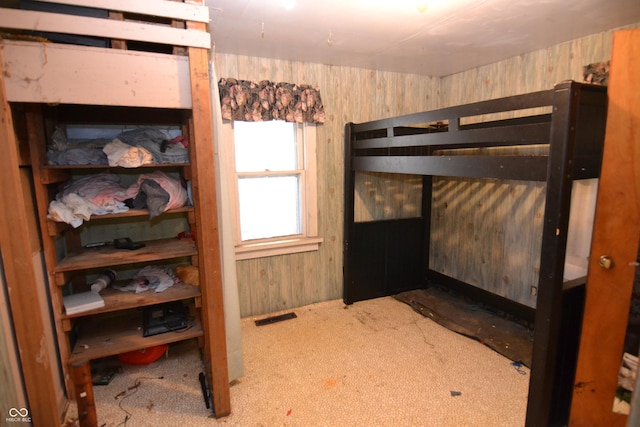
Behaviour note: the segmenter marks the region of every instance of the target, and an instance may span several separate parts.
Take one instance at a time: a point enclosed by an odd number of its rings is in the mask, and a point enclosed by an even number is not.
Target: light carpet
[[[409,306],[390,297],[385,297],[345,306],[342,301],[329,301],[292,310],[298,318],[262,326],[255,326],[255,318],[244,318],[241,323],[246,375],[230,387],[232,415],[215,420],[205,406],[197,377],[203,367],[194,341],[171,346],[168,356],[145,367],[126,365],[108,386],[94,386],[99,426],[206,426],[219,425],[246,426],[447,426],[511,427],[524,425],[527,401],[529,369],[513,366],[511,361],[478,342],[449,330],[412,310]],[[75,410],[71,408],[68,419],[73,420]]]

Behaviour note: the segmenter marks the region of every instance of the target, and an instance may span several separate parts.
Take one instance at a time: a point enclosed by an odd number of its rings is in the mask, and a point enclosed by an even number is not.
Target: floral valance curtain
[[[231,78],[221,78],[218,83],[220,95],[222,118],[226,120],[251,121],[283,120],[290,122],[320,124],[325,122],[325,112],[320,96],[319,89],[306,84],[276,83],[265,80],[258,82],[239,80]]]

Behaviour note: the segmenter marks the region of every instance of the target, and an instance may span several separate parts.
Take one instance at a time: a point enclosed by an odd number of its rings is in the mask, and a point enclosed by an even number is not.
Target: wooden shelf
[[[143,216],[141,217],[149,216],[149,211],[146,209],[130,209],[123,212],[106,214],[102,215],[92,215],[89,221],[110,219],[119,218],[134,217]],[[180,208],[171,209],[164,212],[160,215],[165,215],[177,213],[189,212],[193,212],[193,206],[184,206]],[[60,222],[49,219],[49,221],[55,224],[61,223]]]
[[[83,249],[78,252],[69,254],[56,265],[53,269],[54,273],[59,273],[105,267],[131,264],[141,262],[145,262],[198,255],[195,243],[192,239],[182,239],[174,238],[143,242],[147,246],[135,250],[117,249],[112,246],[97,248]]]
[[[119,166],[113,166],[106,164],[97,164],[75,165],[45,165],[41,166],[41,170],[69,170],[88,169],[92,170],[97,169],[113,169],[121,171],[134,171],[149,168],[160,168],[181,167],[190,166],[190,162],[186,162],[182,163],[155,163],[145,164],[130,168]]]
[[[142,216],[143,217],[149,217],[149,210],[145,209],[130,209],[124,212],[101,215],[95,215],[91,217],[91,221],[95,220],[121,218],[134,217]],[[179,213],[189,212],[193,212],[193,206],[184,206],[182,207],[169,210],[165,211],[160,215],[167,215]]]
[[[104,300],[105,306],[101,308],[84,312],[61,316],[62,319],[69,319],[122,310],[180,300],[195,298],[200,298],[201,291],[199,286],[192,286],[191,285],[175,285],[160,293],[149,291],[137,294],[132,292],[126,292],[110,288],[105,289],[100,293]]]
[[[145,217],[149,217],[149,211],[146,209],[129,209],[128,211],[101,215],[93,215],[90,220],[90,222],[105,220],[122,218]],[[63,222],[56,221],[50,218],[47,218],[47,225],[48,235],[52,237],[58,236],[67,229],[70,225]],[[167,215],[183,213],[193,213],[194,209],[193,206],[184,206],[180,208],[171,209],[164,212],[160,215]]]
[[[126,316],[116,317],[108,319],[95,319],[83,321],[82,329],[69,358],[69,364],[80,361],[97,359],[137,350],[203,336],[203,330],[198,318],[191,320],[192,326],[184,330],[160,334],[148,337],[143,337],[142,318],[142,311],[135,311]]]
[[[42,184],[53,184],[63,182],[69,180],[71,176],[71,171],[84,171],[82,170],[92,171],[101,170],[105,172],[112,171],[119,173],[126,172],[136,174],[146,173],[150,169],[190,168],[191,164],[187,163],[157,163],[141,165],[134,168],[128,168],[117,166],[111,166],[107,164],[91,165],[44,165],[40,167]]]

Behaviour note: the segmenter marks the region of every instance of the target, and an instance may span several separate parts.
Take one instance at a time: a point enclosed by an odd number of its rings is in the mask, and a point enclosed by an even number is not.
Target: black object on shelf
[[[146,246],[145,245],[144,243],[134,242],[129,238],[117,238],[115,239],[114,240],[114,244],[115,248],[120,249],[134,250],[139,249]]]
[[[143,336],[146,337],[187,328],[188,326],[188,308],[179,301],[162,304],[154,305],[143,310],[144,326]]]

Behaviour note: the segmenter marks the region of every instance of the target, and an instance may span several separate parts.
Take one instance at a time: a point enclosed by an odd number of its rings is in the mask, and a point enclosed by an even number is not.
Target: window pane
[[[296,124],[283,121],[251,122],[235,121],[234,126],[236,164],[236,172],[289,171],[298,169],[297,161]]]
[[[301,234],[302,230],[300,210],[300,176],[260,177],[240,178],[238,182],[240,213],[241,240],[248,240]]]

